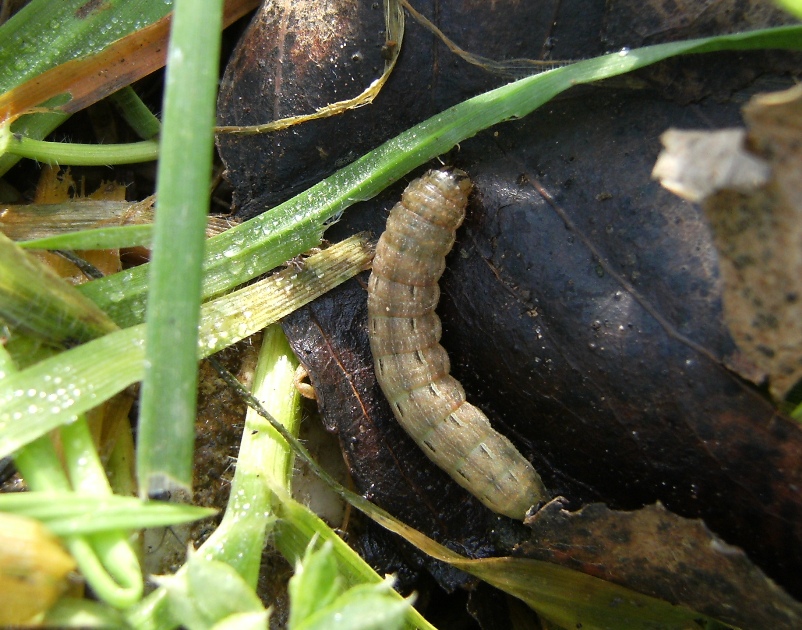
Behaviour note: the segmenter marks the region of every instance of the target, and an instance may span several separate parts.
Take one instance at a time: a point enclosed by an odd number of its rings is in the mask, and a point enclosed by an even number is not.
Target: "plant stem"
[[[161,123],[145,104],[131,86],[127,86],[110,95],[109,99],[119,110],[122,116],[133,130],[144,140],[149,140],[157,136],[161,130]]]
[[[6,128],[0,130],[0,154],[7,153],[36,160],[43,163],[53,165],[64,164],[90,166],[101,166],[115,164],[125,164],[152,161],[158,157],[158,142],[151,140],[127,144],[114,144],[108,145],[55,142],[34,139],[20,134],[12,133]]]

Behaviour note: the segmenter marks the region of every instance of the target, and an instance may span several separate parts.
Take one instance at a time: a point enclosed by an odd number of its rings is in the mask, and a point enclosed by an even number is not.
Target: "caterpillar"
[[[492,428],[485,414],[467,401],[462,385],[450,375],[450,359],[440,343],[441,323],[435,311],[440,295],[438,282],[445,268],[445,257],[454,244],[457,229],[463,221],[472,184],[464,172],[457,170],[432,170],[410,184],[389,214],[386,230],[379,239],[368,285],[368,314],[369,336],[377,380],[399,423],[432,461],[494,512],[522,520],[529,508],[549,497],[540,476],[509,440]]]

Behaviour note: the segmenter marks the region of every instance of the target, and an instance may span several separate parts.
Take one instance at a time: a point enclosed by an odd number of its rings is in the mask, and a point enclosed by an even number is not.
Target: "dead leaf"
[[[628,587],[675,604],[680,604],[717,619],[744,628],[794,628],[802,624],[802,605],[791,598],[755,566],[739,548],[730,546],[710,531],[701,520],[685,519],[669,512],[658,503],[633,512],[614,511],[601,504],[588,504],[575,514],[562,509],[558,502],[552,502],[526,522],[532,528],[532,540],[515,551],[527,557],[558,563]]]
[[[666,150],[658,160],[653,173],[670,190],[688,199],[702,204],[713,233],[724,284],[724,306],[726,323],[746,360],[768,376],[772,394],[780,401],[802,377],[802,87],[797,86],[785,92],[755,96],[744,111],[750,131],[730,130],[714,132],[666,132],[662,138]],[[748,369],[744,376],[754,376],[754,370]]]
[[[802,522],[801,432],[767,400],[724,367],[736,348],[721,321],[720,286],[715,252],[700,212],[649,181],[660,132],[689,118],[728,127],[737,124],[737,105],[706,99],[687,109],[646,92],[591,88],[570,94],[521,121],[508,122],[465,142],[442,160],[468,171],[477,190],[443,279],[440,313],[452,367],[469,396],[543,473],[549,489],[566,495],[574,508],[597,500],[628,510],[659,501],[683,516],[700,517],[729,544],[739,544],[759,566],[794,594],[801,594]],[[286,320],[285,328],[309,371],[329,426],[336,426],[357,489],[433,537],[476,558],[502,552],[521,531],[491,515],[434,468],[395,423],[373,379],[365,328],[365,287],[354,281]],[[444,46],[410,19],[398,67],[373,106],[267,137],[218,138],[241,216],[249,216],[283,200],[404,129],[498,81],[452,56]],[[227,69],[220,100],[221,122],[239,124],[268,120],[337,100],[381,62],[378,11],[359,4],[344,38],[329,44],[330,65],[311,64],[295,44],[294,29],[316,29],[315,23],[293,23],[286,9],[272,7],[270,19],[254,23]],[[609,47],[597,29],[610,2],[587,2],[581,20],[570,19],[566,3],[474,2],[415,5],[464,49],[493,59],[589,57]],[[708,82],[724,75],[728,95],[767,66],[732,56],[679,60],[680,68],[693,64],[704,81],[693,94],[709,95]],[[362,229],[382,231],[387,210],[397,199],[404,182],[378,199],[349,209],[328,234],[333,240]],[[635,47],[642,41],[634,38],[618,45]]]
[[[477,190],[441,284],[440,314],[453,369],[472,401],[533,460],[550,490],[568,497],[574,509],[587,502],[603,501],[624,510],[659,501],[685,517],[700,517],[729,544],[738,544],[774,579],[793,590],[802,551],[799,496],[802,435],[796,425],[724,367],[735,347],[723,325],[715,252],[701,212],[648,182],[656,151],[652,144],[668,121],[687,116],[683,107],[642,99],[599,94],[592,98],[561,102],[559,107],[462,144],[457,165],[470,173]],[[355,282],[323,298],[285,323],[301,360],[306,363],[328,421],[336,426],[358,488],[427,534],[482,555],[504,543],[486,534],[499,528],[416,449],[394,422],[371,376],[372,361],[366,345],[365,289]],[[331,236],[369,227],[377,235],[399,191],[345,214]],[[724,111],[712,106],[704,112],[728,121],[738,115],[736,105]]]
[[[695,38],[711,32],[722,33],[756,29],[787,23],[789,16],[768,0],[673,0],[669,2],[662,0],[610,0],[607,4],[606,34],[614,42],[640,37],[642,45],[666,41],[677,38]]]
[[[710,132],[704,131],[687,131],[671,129],[663,133],[660,138],[665,150],[658,159],[653,170],[653,177],[660,180],[663,186],[677,195],[694,202],[702,201],[719,190],[727,189],[748,194],[767,182],[771,171],[769,164],[746,149],[744,143],[746,136],[745,130],[736,128]]]

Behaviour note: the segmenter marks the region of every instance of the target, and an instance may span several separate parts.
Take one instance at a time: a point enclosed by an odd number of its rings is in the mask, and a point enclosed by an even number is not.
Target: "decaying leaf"
[[[90,203],[117,203],[125,201],[125,186],[114,182],[105,182],[96,190],[86,196],[84,181],[76,182],[68,169],[64,170],[52,167],[44,167],[37,186],[34,203],[45,205],[68,203],[74,200],[84,200]],[[32,253],[48,265],[60,276],[73,284],[80,284],[88,280],[87,276],[73,263],[58,255],[48,252],[41,251]],[[78,255],[106,275],[114,273],[121,269],[119,250],[81,251]],[[20,223],[13,210],[5,209],[0,220],[0,228],[6,233],[5,224],[16,223],[18,230]],[[62,215],[61,220],[62,225],[70,226],[70,219]],[[35,225],[39,222],[34,218],[30,223]]]
[[[567,497],[572,510],[592,501],[630,510],[660,501],[673,512],[699,519],[731,545],[737,545],[793,595],[802,593],[798,482],[802,431],[726,367],[735,347],[721,322],[720,285],[715,253],[701,213],[648,181],[659,133],[694,116],[723,128],[739,124],[737,105],[703,97],[740,89],[762,70],[752,57],[682,59],[656,82],[671,88],[666,102],[649,93],[590,89],[466,141],[443,162],[467,171],[477,186],[442,282],[443,295],[438,311],[454,372],[469,396],[539,469],[549,490]],[[338,432],[356,489],[431,537],[472,558],[506,554],[519,531],[494,516],[429,462],[396,424],[374,380],[367,340],[366,278],[359,279],[287,318],[284,324],[314,384],[325,422]],[[410,20],[399,65],[373,106],[269,136],[219,136],[218,141],[242,218],[274,205],[402,130],[498,80],[452,56],[442,42]],[[337,70],[325,74],[281,24],[314,31],[317,25],[296,23],[287,11],[250,29],[227,71],[220,97],[220,123],[249,125],[338,100],[382,64],[380,10],[342,2],[358,25],[326,52]],[[610,48],[613,18],[634,23],[643,5],[597,1],[585,3],[582,20],[570,20],[566,3],[523,3],[512,1],[480,5],[413,3],[464,49],[492,59],[588,57]],[[461,583],[434,562],[413,557],[407,550],[379,553],[373,534],[352,539],[375,565],[404,574],[425,566],[446,589]],[[327,233],[332,240],[366,228],[380,234],[389,208],[399,199],[404,182],[373,202],[354,206]],[[650,25],[641,36],[613,40],[618,48],[679,38],[683,32]],[[692,10],[688,23],[701,35],[712,27]],[[510,565],[499,561],[499,575],[512,581]],[[691,93],[694,111],[679,106]],[[736,19],[729,30],[750,28]],[[654,84],[652,71],[640,75]]]
[[[398,0],[384,0],[384,11],[386,34],[382,54],[385,63],[381,76],[375,79],[358,95],[317,107],[313,113],[285,116],[280,119],[253,125],[224,125],[217,128],[217,133],[225,133],[249,135],[268,133],[285,129],[300,124],[341,114],[349,110],[371,104],[391,75],[397,61],[404,32],[404,14]],[[341,19],[335,14],[333,19],[323,19],[321,5],[313,3],[307,8],[297,1],[288,10],[299,15],[292,20],[305,20],[310,13],[312,18],[318,21],[319,29],[315,29],[307,40],[299,45],[308,49],[312,59],[322,50],[321,41],[337,39],[342,36]],[[259,19],[266,24],[273,21],[274,16],[286,11],[286,6],[277,7],[267,2],[263,7]],[[297,42],[303,39],[300,32],[294,32],[291,37]],[[286,35],[285,22],[279,18],[280,29]]]
[[[744,548],[749,557],[793,594],[799,564],[797,479],[801,437],[797,427],[722,365],[735,349],[721,322],[720,283],[714,249],[700,210],[647,183],[657,149],[650,140],[684,115],[681,107],[596,95],[500,130],[493,143],[463,142],[458,165],[470,173],[477,189],[442,282],[443,294],[438,312],[444,323],[444,342],[467,395],[532,458],[550,490],[569,498],[572,510],[586,503],[603,501],[619,509],[633,509],[659,500],[673,512],[705,521],[726,542]],[[383,405],[371,376],[366,334],[365,288],[354,282],[284,321],[317,390],[324,417],[338,429],[357,488],[432,537],[469,550],[470,554],[504,553],[498,541],[482,537],[498,528],[457,488],[446,485],[443,474],[426,466]],[[331,231],[341,234],[367,225],[377,234],[386,213],[401,191],[386,194],[384,205],[345,215]],[[724,124],[733,125],[739,110],[731,106]],[[626,120],[617,116],[629,107]]]
[[[682,518],[668,511],[659,503],[631,512],[611,510],[602,504],[590,504],[574,514],[566,511],[555,500],[527,521],[533,532],[532,541],[521,546],[518,552],[528,557],[568,566],[675,604],[680,604],[717,619],[743,628],[798,627],[802,622],[802,605],[791,598],[752,563],[741,549],[727,544],[709,530],[701,520]]]
[[[694,202],[702,201],[720,190],[727,189],[746,194],[765,184],[770,177],[770,167],[767,163],[747,150],[744,145],[746,130],[736,128],[710,132],[702,131],[684,131],[671,129],[662,134],[661,141],[666,149],[655,165],[654,176],[660,179],[663,186],[677,195]]]
[[[734,339],[747,362],[757,367],[757,372],[749,367],[741,373],[748,377],[768,375],[772,395],[781,400],[802,377],[802,142],[802,88],[797,86],[786,91],[754,97],[743,111],[750,131],[736,129],[713,132],[685,132],[670,130],[661,137],[666,150],[657,161],[653,174],[668,189],[685,198],[702,204],[720,257],[720,266],[725,288],[723,297],[726,322]]]

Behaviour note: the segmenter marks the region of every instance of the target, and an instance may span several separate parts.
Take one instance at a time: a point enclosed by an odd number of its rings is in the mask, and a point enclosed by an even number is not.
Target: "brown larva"
[[[467,402],[461,384],[449,375],[450,365],[447,353],[440,344],[441,324],[434,310],[439,299],[438,281],[445,267],[445,257],[453,245],[456,231],[464,219],[468,196],[472,186],[466,174],[457,170],[438,170],[429,172],[409,185],[389,215],[386,229],[378,243],[368,288],[369,335],[377,379],[399,423],[433,462],[493,511],[521,520],[530,507],[547,498],[547,492],[537,472],[508,439],[493,429],[483,412]]]

